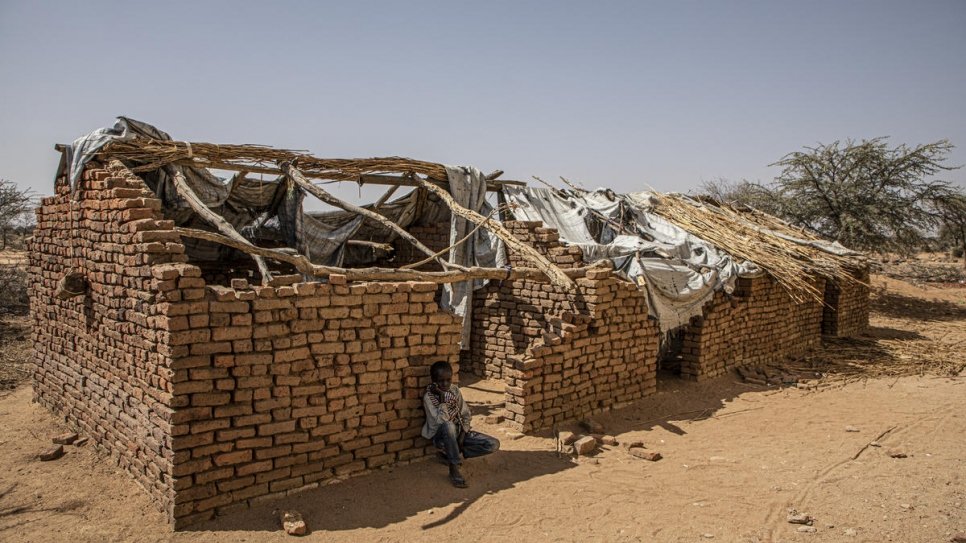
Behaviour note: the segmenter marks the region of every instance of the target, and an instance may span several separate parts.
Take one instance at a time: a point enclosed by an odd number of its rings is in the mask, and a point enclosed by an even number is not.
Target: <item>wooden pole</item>
[[[189,205],[197,214],[225,235],[240,242],[249,243],[230,223],[212,211],[197,195],[190,186],[182,173],[169,166],[165,168],[167,173],[172,177],[176,191]],[[259,255],[253,255],[254,259],[262,278],[262,282],[265,286],[272,278],[265,262]]]
[[[546,283],[549,279],[543,270],[532,268],[488,268],[476,267],[438,272],[373,267],[367,268],[345,268],[313,264],[309,259],[302,255],[285,253],[278,250],[255,246],[244,239],[240,240],[214,232],[180,227],[174,227],[175,232],[182,236],[214,242],[248,253],[290,264],[303,274],[318,277],[327,277],[331,275],[344,275],[348,281],[425,281],[439,284],[458,282],[477,279],[502,280],[528,280]],[[604,261],[591,266],[560,271],[569,279],[584,277],[589,270],[607,266],[608,262]]]
[[[391,230],[411,243],[426,255],[433,257],[435,252],[427,247],[403,228],[378,213],[344,201],[338,198],[319,187],[310,183],[298,169],[290,163],[286,162],[279,165],[283,172],[299,186],[325,203],[344,210],[358,214]],[[442,259],[434,257],[444,269],[451,268],[459,269],[463,267],[449,263]]]
[[[517,251],[537,266],[537,268],[544,272],[553,284],[571,290],[575,289],[575,284],[562,270],[534,248],[516,238],[500,224],[495,222],[490,222],[486,228],[506,243],[509,248]],[[451,213],[477,225],[487,222],[487,218],[474,211],[466,208],[457,203],[449,193],[435,185],[415,176],[424,188],[437,195],[449,208]]]

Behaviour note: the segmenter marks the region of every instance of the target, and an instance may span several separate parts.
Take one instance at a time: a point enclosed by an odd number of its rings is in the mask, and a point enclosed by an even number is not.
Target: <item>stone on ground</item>
[[[579,436],[569,431],[562,431],[558,433],[558,438],[563,445],[571,445],[577,440]]]
[[[504,419],[503,415],[495,414],[491,414],[485,416],[484,421],[488,424],[497,424],[501,423]]]
[[[584,436],[574,442],[573,445],[575,452],[579,455],[586,455],[591,453],[597,448],[597,441],[591,436]]]
[[[604,445],[613,446],[618,445],[618,441],[615,436],[609,435],[605,435],[601,437],[601,441]]]
[[[51,440],[55,444],[68,445],[74,443],[78,438],[78,434],[71,432],[56,436]]]
[[[638,458],[649,461],[657,461],[663,458],[659,452],[647,450],[643,448],[638,447],[634,447],[627,450],[631,455]]]
[[[794,509],[790,509],[787,518],[787,522],[794,524],[810,525],[814,522],[814,518],[809,515],[804,513],[800,513]]]
[[[64,455],[64,449],[62,445],[58,445],[39,454],[38,457],[41,461],[50,461],[58,459]]]
[[[280,513],[280,517],[283,529],[287,534],[297,536],[305,535],[307,531],[306,525],[300,513],[294,510],[292,511],[283,511]]]

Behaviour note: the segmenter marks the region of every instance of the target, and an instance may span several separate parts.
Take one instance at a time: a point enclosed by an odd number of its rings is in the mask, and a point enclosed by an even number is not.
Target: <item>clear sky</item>
[[[212,2],[19,2],[0,0],[0,176],[49,194],[57,156],[51,148],[125,115],[153,123],[177,139],[226,143],[256,143],[307,150],[324,157],[402,156],[507,171],[505,178],[563,177],[625,191],[651,188],[685,191],[713,178],[769,180],[778,172],[767,165],[802,146],[839,139],[891,136],[894,143],[922,143],[948,137],[957,147],[950,162],[966,164],[966,1],[520,2]],[[945,176],[966,186],[965,168]]]

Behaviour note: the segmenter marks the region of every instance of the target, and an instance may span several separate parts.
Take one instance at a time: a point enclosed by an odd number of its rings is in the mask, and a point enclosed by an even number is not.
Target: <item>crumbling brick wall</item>
[[[437,284],[421,283],[373,283],[346,285],[311,283],[240,289],[210,286],[205,300],[173,302],[168,313],[178,315],[178,330],[170,335],[176,370],[174,436],[176,489],[174,516],[185,524],[205,519],[216,512],[247,507],[250,500],[316,485],[321,481],[423,456],[429,443],[418,435],[423,419],[420,396],[428,382],[428,367],[437,360],[446,360],[458,368],[459,318],[441,312],[433,300]],[[183,298],[181,287],[163,293],[163,297]]]
[[[174,497],[173,466],[176,458],[171,435],[171,421],[174,405],[174,371],[166,348],[164,307],[155,303],[153,266],[184,260],[184,247],[160,212],[161,204],[138,178],[125,174],[123,168],[105,169],[92,164],[85,171],[74,196],[64,177],[55,180],[55,195],[44,199],[36,212],[37,225],[28,247],[30,300],[35,367],[33,381],[35,399],[91,440],[137,480],[163,508],[171,508]],[[90,286],[86,294],[62,300],[54,296],[58,282],[71,269],[83,274]]]
[[[431,224],[412,226],[406,230],[433,251],[440,251],[450,246],[450,222],[446,220]],[[394,250],[391,263],[384,263],[388,266],[399,267],[421,261],[429,257],[408,241],[397,237],[392,242]],[[440,265],[435,262],[430,262],[418,267],[422,270],[433,271],[441,271]],[[447,259],[447,254],[442,257]]]
[[[766,275],[754,278],[739,278],[733,296],[719,291],[704,309],[702,317],[696,317],[684,330],[681,371],[682,377],[701,380],[718,376],[730,369],[739,366],[779,362],[788,356],[797,356],[820,344],[823,306],[816,300],[797,302],[772,278]],[[824,279],[814,279],[820,291],[824,288]]]
[[[421,398],[432,362],[445,359],[458,368],[459,318],[440,311],[434,300],[437,284],[420,282],[340,284],[336,275],[330,283],[292,283],[299,278],[278,278],[273,286],[250,288],[236,281],[237,289],[207,284],[197,266],[184,262],[183,245],[143,182],[116,163],[111,172],[88,166],[82,190],[74,201],[60,180],[55,198],[45,199],[38,213],[38,227],[31,245],[31,303],[35,327],[36,361],[35,392],[39,401],[64,417],[133,474],[168,513],[176,528],[249,506],[252,500],[277,496],[378,467],[422,457],[433,447],[418,434],[423,420]],[[53,297],[57,281],[70,266],[80,270],[91,284],[89,294],[62,301]]]
[[[507,382],[505,407],[508,426],[527,431],[548,427],[558,422],[581,417],[623,405],[654,392],[656,388],[657,357],[659,337],[657,323],[649,318],[645,295],[631,284],[617,279],[608,269],[598,269],[577,280],[577,292],[571,292],[549,284],[530,281],[494,281],[474,294],[473,326],[469,365],[478,374]],[[510,221],[504,224],[515,236],[537,248],[562,268],[582,266],[582,255],[578,247],[562,245],[556,231],[532,222]],[[511,252],[510,261],[513,266],[528,266],[526,260]]]
[[[833,280],[827,280],[825,287],[825,305],[822,323],[822,334],[839,337],[846,337],[860,334],[868,328],[870,307],[869,266],[864,266],[853,271],[853,275],[857,281],[844,283]]]
[[[649,319],[645,295],[631,284],[611,276],[608,270],[588,271],[588,277],[576,280],[585,305],[575,316],[564,314],[559,336],[547,335],[532,344],[528,350],[518,355],[508,356],[503,376],[506,383],[506,406],[508,425],[526,431],[550,427],[557,423],[624,406],[656,391],[657,361],[659,333],[656,321]]]

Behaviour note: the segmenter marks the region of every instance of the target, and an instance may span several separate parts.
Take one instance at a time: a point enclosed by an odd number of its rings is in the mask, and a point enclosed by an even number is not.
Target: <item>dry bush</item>
[[[0,265],[0,314],[24,315],[28,312],[29,306],[29,302],[27,292],[27,275],[26,271],[22,266],[12,265]]]

